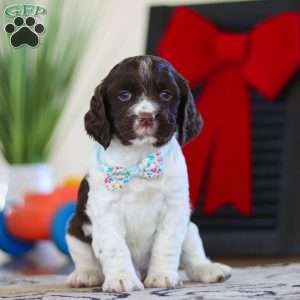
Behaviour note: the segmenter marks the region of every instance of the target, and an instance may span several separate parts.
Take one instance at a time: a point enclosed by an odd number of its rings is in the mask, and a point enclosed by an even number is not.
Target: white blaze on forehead
[[[132,106],[131,110],[133,114],[138,115],[141,113],[150,113],[154,114],[157,112],[158,106],[158,105],[144,96],[142,96],[140,101],[134,105]]]
[[[139,67],[139,72],[141,76],[144,81],[148,80],[150,76],[151,62],[152,64],[151,58],[146,56],[142,59],[141,59]]]

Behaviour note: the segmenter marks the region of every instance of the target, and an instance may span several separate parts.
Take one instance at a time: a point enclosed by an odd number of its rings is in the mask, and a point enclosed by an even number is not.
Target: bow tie
[[[161,149],[149,154],[138,164],[130,167],[116,166],[113,167],[106,164],[102,159],[102,152],[103,150],[98,144],[96,152],[98,165],[101,171],[105,173],[105,177],[104,182],[107,189],[111,191],[119,191],[123,189],[130,181],[134,177],[141,177],[147,179],[152,179],[156,178],[162,174],[164,170],[164,158],[168,150],[167,146],[162,147]]]
[[[196,207],[200,193],[204,187],[204,181],[207,185],[204,206],[204,212],[208,214],[212,213],[225,204],[231,204],[241,213],[246,215],[251,213],[252,182],[251,157],[251,110],[249,92],[249,88],[254,88],[269,101],[273,101],[298,68],[300,64],[300,14],[289,12],[274,16],[258,25],[249,32],[245,33],[223,32],[207,19],[190,9],[186,8],[178,8],[174,12],[158,47],[159,54],[170,61],[181,74],[187,78],[193,88],[203,85],[197,104],[197,109],[203,116],[205,123],[203,130],[198,139],[187,145],[184,150],[189,172],[192,207]]]

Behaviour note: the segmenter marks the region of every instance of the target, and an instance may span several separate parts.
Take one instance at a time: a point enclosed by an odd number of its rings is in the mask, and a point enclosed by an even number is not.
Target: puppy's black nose
[[[139,124],[144,127],[150,127],[154,125],[155,115],[152,113],[143,112],[139,114],[138,117]]]

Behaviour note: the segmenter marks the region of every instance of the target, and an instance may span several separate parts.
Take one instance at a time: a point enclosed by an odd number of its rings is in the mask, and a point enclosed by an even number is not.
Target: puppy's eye
[[[167,101],[171,100],[172,96],[172,95],[169,90],[163,90],[160,94],[160,98],[165,101]]]
[[[131,99],[132,95],[129,91],[126,90],[122,90],[118,95],[118,99],[123,102],[129,101]]]

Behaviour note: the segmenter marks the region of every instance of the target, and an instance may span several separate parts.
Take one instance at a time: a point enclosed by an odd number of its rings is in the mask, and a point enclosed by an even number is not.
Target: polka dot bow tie
[[[155,152],[148,154],[139,164],[132,166],[128,167],[118,166],[109,166],[101,159],[102,155],[101,154],[103,150],[101,146],[97,145],[97,160],[100,170],[106,174],[104,181],[106,188],[111,191],[119,191],[123,189],[130,181],[134,177],[141,177],[147,179],[152,179],[156,178],[162,174],[164,170],[164,165],[163,161],[168,149],[166,146]]]

